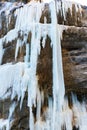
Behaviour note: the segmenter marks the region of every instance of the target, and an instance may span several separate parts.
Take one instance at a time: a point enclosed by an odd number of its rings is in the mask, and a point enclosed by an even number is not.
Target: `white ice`
[[[39,23],[42,12],[44,10],[45,2],[39,3],[41,2],[32,1],[25,5],[21,8],[16,9],[15,13],[15,17],[17,17],[16,21],[15,28],[7,33],[4,37],[0,39],[0,63],[2,63],[2,58],[4,53],[3,44],[8,44],[8,42],[12,42],[12,41],[17,39],[16,47],[15,52],[15,59],[17,62],[17,59],[20,48],[22,52],[22,46],[25,45],[26,47],[26,53],[24,57],[24,62],[19,62],[14,64],[10,63],[4,64],[5,65],[0,65],[0,99],[3,100],[9,96],[12,100],[17,96],[18,101],[20,101],[20,109],[22,109],[23,100],[25,95],[26,90],[28,93],[28,102],[27,104],[29,108],[29,124],[30,130],[62,130],[63,125],[65,128],[66,126],[66,130],[72,130],[73,126],[79,127],[80,129],[81,130],[85,130],[87,127],[86,128],[87,116],[87,112],[86,108],[85,103],[80,103],[75,96],[75,95],[72,96],[73,102],[72,110],[68,104],[68,99],[64,99],[65,89],[64,85],[63,72],[62,64],[61,45],[62,34],[63,30],[69,28],[66,26],[62,26],[57,24],[57,13],[61,8],[61,4],[60,2],[56,4],[55,5],[55,1],[51,0],[52,1],[48,2],[50,10],[51,16],[51,23],[47,25],[47,20],[45,16],[44,19],[44,24]],[[41,116],[41,108],[44,102],[44,93],[39,90],[38,80],[38,76],[36,76],[37,65],[38,61],[38,55],[40,55],[41,48],[40,45],[40,41],[42,37],[43,39],[42,44],[45,48],[47,34],[50,37],[51,41],[50,45],[51,45],[53,53],[52,52],[53,60],[52,59],[53,66],[52,70],[53,74],[53,98],[48,97],[48,107],[44,108],[43,114]],[[1,119],[0,120],[0,129],[3,130],[4,126],[6,127],[6,130],[10,130],[12,116],[15,110],[15,108],[17,104],[13,102],[9,109],[9,115],[7,120]],[[68,8],[72,8],[72,4],[67,4],[64,0],[62,6],[64,17]],[[4,8],[1,10],[6,10],[6,14],[10,14],[8,13],[14,8],[12,7],[11,7],[10,3]],[[32,106],[36,107],[36,122],[34,122],[34,118]],[[29,32],[31,32],[31,42],[27,44],[27,40]],[[23,39],[22,39],[18,36],[19,32],[22,37],[23,35]],[[17,7],[20,6],[18,4]],[[76,7],[77,9],[77,4]]]

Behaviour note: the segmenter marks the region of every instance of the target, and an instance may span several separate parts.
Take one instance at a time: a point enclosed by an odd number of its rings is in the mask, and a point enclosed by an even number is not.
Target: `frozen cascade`
[[[51,14],[52,24],[51,36],[51,40],[53,47],[53,124],[52,129],[54,130],[56,129],[55,122],[57,121],[59,125],[58,124],[58,129],[61,129],[60,120],[61,122],[60,111],[61,111],[64,98],[64,92],[65,94],[64,85],[63,77],[62,66],[61,51],[60,36],[59,31],[60,31],[58,26],[57,28],[57,17],[56,10],[56,6],[54,1],[52,1],[52,3],[50,5]],[[56,118],[56,116],[57,112],[58,114]],[[56,35],[53,35],[54,34]]]
[[[8,119],[0,119],[0,130],[3,130],[6,126],[6,130],[10,130],[13,120],[14,122],[13,115],[13,114],[17,105],[18,101],[20,101],[20,109],[22,109],[23,100],[25,95],[26,90],[28,93],[28,101],[27,105],[29,108],[29,126],[30,130],[61,130],[65,129],[68,130],[72,130],[74,125],[78,129],[82,130],[86,130],[87,126],[86,124],[87,120],[87,115],[86,104],[83,102],[82,104],[78,101],[76,96],[72,94],[72,108],[69,107],[68,99],[64,97],[65,91],[63,75],[62,61],[61,50],[61,44],[62,32],[65,27],[58,24],[57,23],[57,14],[56,14],[61,8],[61,4],[57,2],[57,6],[56,7],[55,1],[52,0],[49,4],[50,11],[51,15],[51,24],[49,24],[48,26],[46,17],[44,17],[44,24],[39,23],[45,3],[44,2],[40,3],[38,2],[32,1],[25,5],[24,4],[22,8],[17,8],[15,12],[16,20],[15,28],[7,33],[5,36],[0,39],[0,64],[2,63],[3,53],[4,55],[3,43],[7,44],[12,41],[16,39],[17,39],[16,47],[15,52],[15,56],[14,58],[16,62],[17,60],[18,55],[22,50],[22,46],[25,45],[26,47],[26,54],[24,57],[24,62],[19,62],[14,64],[10,63],[7,63],[3,65],[0,65],[0,99],[3,100],[9,97],[10,97],[12,101],[14,100],[17,95],[17,102],[13,102],[9,108],[9,112]],[[41,38],[43,37],[42,44],[42,45],[44,49],[46,43],[45,43],[47,34],[50,37],[51,41],[51,46],[53,50],[53,83],[53,99],[52,97],[48,97],[48,107],[43,109],[45,109],[42,115],[41,114],[41,108],[44,102],[44,93],[39,90],[38,82],[38,78],[36,75],[37,64],[38,60],[38,56],[40,53],[41,48],[40,43]],[[64,18],[66,12],[68,8],[72,8],[71,4],[67,5],[64,1],[62,7]],[[8,12],[5,13],[9,14],[10,10],[14,9],[14,4],[12,8],[11,7],[11,3],[9,3],[4,10],[6,10],[6,8],[11,8]],[[34,118],[33,107],[36,107],[36,123],[34,119]],[[29,44],[28,41],[27,42],[29,32],[31,32],[31,40]],[[80,6],[79,4],[78,8],[76,3],[77,11]],[[20,4],[15,8],[22,6]],[[8,25],[8,21],[7,21],[7,27]],[[8,16],[7,14],[7,18],[8,20]],[[43,121],[43,117],[45,118]]]
[[[67,13],[69,8],[72,15],[72,8],[74,4],[75,6],[76,12],[80,11],[81,17],[82,15],[82,10],[81,5],[72,1],[68,1],[67,3],[67,0],[58,0],[60,1],[56,2],[57,6],[56,10],[57,8],[57,12],[61,11],[62,9],[62,13],[61,13],[63,16],[65,21],[66,19],[66,11]]]

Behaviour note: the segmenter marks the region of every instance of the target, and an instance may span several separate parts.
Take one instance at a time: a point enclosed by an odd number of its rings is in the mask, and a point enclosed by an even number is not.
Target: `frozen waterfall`
[[[87,128],[87,113],[86,104],[83,102],[82,104],[78,101],[76,96],[72,94],[72,108],[69,107],[68,99],[64,98],[65,94],[65,90],[63,74],[62,60],[61,47],[61,42],[63,29],[67,28],[63,25],[59,25],[57,19],[57,12],[61,9],[61,5],[60,1],[55,4],[55,0],[53,0],[47,4],[49,4],[49,9],[51,17],[51,22],[49,25],[45,16],[44,20],[44,24],[39,22],[43,11],[45,7],[46,3],[45,2],[39,3],[41,2],[32,1],[26,4],[25,5],[20,3],[16,6],[12,4],[9,2],[5,3],[4,8],[0,10],[0,15],[3,10],[7,12],[5,12],[7,19],[10,15],[10,11],[14,9],[15,7],[15,16],[16,20],[15,25],[13,29],[7,32],[4,36],[0,38],[0,93],[0,100],[4,100],[10,97],[12,104],[10,105],[8,118],[6,119],[1,118],[0,121],[0,130],[10,130],[13,123],[15,119],[13,117],[13,113],[14,113],[19,101],[20,101],[20,111],[22,108],[23,102],[25,95],[26,91],[28,94],[28,98],[27,105],[29,109],[29,126],[30,130],[73,130],[73,127],[78,128],[80,129],[78,130],[86,130]],[[36,74],[37,64],[38,60],[38,56],[39,56],[41,51],[41,47],[40,42],[41,42],[41,38],[43,38],[42,44],[44,49],[46,42],[47,35],[48,35],[51,41],[50,46],[52,49],[52,64],[53,84],[52,88],[53,92],[53,97],[48,97],[48,107],[44,110],[43,115],[41,115],[41,108],[43,104],[44,100],[44,96],[45,96],[43,91],[40,91],[38,81],[38,77]],[[4,44],[6,45],[10,42],[14,41],[15,40],[16,40],[16,44],[15,55],[14,57],[15,63],[7,63],[2,65],[2,61],[4,52],[4,47],[3,49]],[[20,54],[24,45],[25,45],[25,49],[26,49],[24,58],[24,62],[17,62],[18,55]],[[66,15],[66,10],[68,10],[68,8],[71,8],[71,4],[66,5],[66,2],[63,2],[62,11],[65,19]],[[81,11],[81,6],[76,4],[76,9]],[[28,34],[31,33],[31,39],[29,44],[28,38]],[[36,108],[36,114],[35,116],[33,112],[33,107]],[[0,22],[0,26],[1,26],[2,20],[1,18]],[[7,20],[7,27],[9,23],[9,20]],[[17,97],[17,102],[13,100]],[[44,116],[44,121],[42,117],[42,116]],[[36,116],[36,120],[34,119],[35,117]]]

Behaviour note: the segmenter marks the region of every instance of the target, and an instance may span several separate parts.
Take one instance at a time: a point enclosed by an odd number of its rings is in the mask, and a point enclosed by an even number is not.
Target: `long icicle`
[[[52,24],[51,29],[51,39],[53,47],[53,126],[52,130],[55,130],[56,114],[56,110],[61,111],[61,110],[63,103],[65,90],[64,87],[64,82],[63,78],[62,65],[61,50],[60,38],[59,29],[57,25],[57,20],[56,9],[56,5],[54,1],[53,0],[50,4],[51,16],[51,23],[52,21],[51,26]],[[57,118],[58,122],[60,121]],[[60,128],[60,125],[59,126]]]

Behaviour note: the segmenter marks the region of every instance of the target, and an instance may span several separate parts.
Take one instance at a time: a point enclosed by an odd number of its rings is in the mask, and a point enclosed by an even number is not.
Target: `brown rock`
[[[49,94],[52,94],[52,49],[50,43],[51,42],[49,37],[47,36],[45,47],[43,49],[42,42],[41,45],[41,50],[38,60],[37,69],[38,83],[41,91],[44,91]]]

